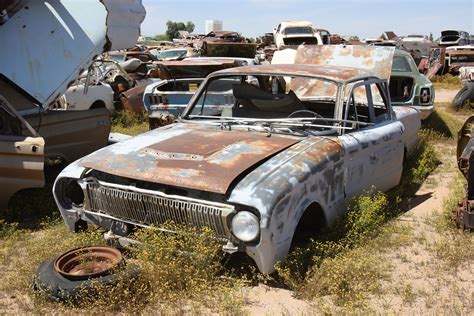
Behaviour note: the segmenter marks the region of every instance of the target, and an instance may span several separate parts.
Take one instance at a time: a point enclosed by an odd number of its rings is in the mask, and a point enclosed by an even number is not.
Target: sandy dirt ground
[[[457,94],[458,90],[446,89],[438,89],[436,90],[435,91],[435,103],[440,103],[451,102],[456,94]]]

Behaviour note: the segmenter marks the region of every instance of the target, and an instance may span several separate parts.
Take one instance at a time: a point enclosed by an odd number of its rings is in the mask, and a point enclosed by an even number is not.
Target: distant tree
[[[194,30],[195,26],[193,22],[189,21],[186,24],[182,22],[174,22],[169,20],[166,24],[167,28],[166,33],[165,33],[169,40],[171,40],[178,37],[179,35],[179,31],[187,31],[190,33]]]
[[[193,32],[195,28],[195,24],[193,22],[189,21],[186,24],[186,31],[189,31],[187,32],[191,33]]]
[[[157,41],[164,41],[168,40],[168,36],[165,34],[158,34],[154,36],[153,39]]]

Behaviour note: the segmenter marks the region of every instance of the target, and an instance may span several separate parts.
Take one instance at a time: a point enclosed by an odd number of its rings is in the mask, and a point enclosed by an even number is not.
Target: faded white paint
[[[52,0],[47,2],[41,1],[30,1],[10,19],[0,27],[0,42],[2,46],[0,53],[0,73],[7,77],[44,107],[48,106],[66,90],[69,83],[75,80],[92,62],[94,57],[102,53],[109,42],[112,46],[108,49],[121,49],[133,46],[139,36],[140,24],[146,14],[140,0],[101,1],[97,0],[84,0],[80,1],[68,0]]]

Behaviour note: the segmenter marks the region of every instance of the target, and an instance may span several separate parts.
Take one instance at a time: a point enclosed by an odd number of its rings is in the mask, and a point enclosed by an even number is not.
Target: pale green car
[[[392,65],[392,71],[390,79],[389,88],[391,100],[391,104],[394,106],[410,106],[415,108],[420,111],[420,116],[421,120],[426,119],[433,111],[435,94],[433,86],[430,80],[426,78],[426,76],[420,73],[411,55],[407,52],[396,49]]]

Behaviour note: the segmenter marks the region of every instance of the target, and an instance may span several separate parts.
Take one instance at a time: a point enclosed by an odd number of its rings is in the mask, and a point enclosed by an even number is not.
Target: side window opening
[[[388,105],[388,101],[382,91],[382,87],[378,84],[374,83],[370,85],[370,90],[372,97],[372,101],[375,115],[373,123],[378,123],[390,119],[390,111]]]
[[[353,127],[351,128],[355,130],[363,128],[367,126],[367,124],[371,123],[368,98],[366,87],[365,85],[360,85],[352,89],[351,93],[347,100],[345,110],[346,108],[344,119],[355,122],[353,123],[347,123],[348,127]],[[366,124],[359,124],[364,123]]]
[[[388,106],[388,101],[382,89],[381,83],[373,82],[374,83],[361,84],[357,85],[351,90],[346,102],[345,105],[344,119],[352,122],[348,122],[344,125],[347,127],[351,127],[352,130],[356,130],[390,119],[390,110]]]
[[[22,136],[22,125],[20,121],[9,109],[4,103],[3,105],[4,100],[0,98],[0,135],[17,136]]]

